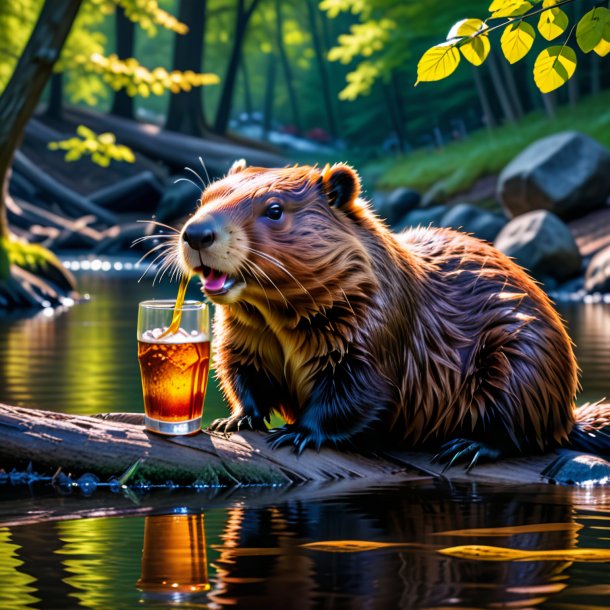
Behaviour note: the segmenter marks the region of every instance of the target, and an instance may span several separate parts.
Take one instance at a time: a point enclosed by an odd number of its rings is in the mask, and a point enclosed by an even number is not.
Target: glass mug
[[[142,382],[146,428],[157,433],[169,435],[185,435],[200,431],[203,406],[207,385],[210,356],[210,336],[209,311],[206,304],[198,301],[185,301],[181,309],[180,329],[171,335],[166,332],[172,321],[176,302],[172,300],[152,300],[139,303],[137,334],[138,353]]]

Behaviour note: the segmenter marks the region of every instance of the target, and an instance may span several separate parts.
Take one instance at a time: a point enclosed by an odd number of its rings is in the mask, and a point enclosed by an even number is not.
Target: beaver
[[[234,164],[225,177],[206,186],[200,206],[182,229],[177,254],[184,269],[201,275],[203,292],[216,306],[214,326],[216,371],[232,415],[212,422],[210,430],[225,432],[246,428],[266,431],[271,412],[280,413],[286,424],[269,432],[271,446],[291,445],[296,451],[330,445],[342,448],[385,447],[394,442],[403,447],[441,449],[436,458],[449,464],[466,461],[471,468],[479,460],[544,451],[564,444],[589,449],[610,446],[602,430],[594,435],[599,419],[594,409],[583,410],[577,423],[574,399],[578,388],[578,369],[570,338],[548,297],[520,266],[486,242],[453,230],[420,227],[393,234],[362,197],[358,173],[346,164],[268,169],[247,166],[242,161]]]

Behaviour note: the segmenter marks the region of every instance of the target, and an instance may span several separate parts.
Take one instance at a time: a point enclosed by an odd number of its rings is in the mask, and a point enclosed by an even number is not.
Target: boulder
[[[514,217],[539,209],[549,210],[563,219],[570,219],[582,216],[595,209],[604,206],[610,194],[610,152],[595,140],[581,133],[570,131],[556,134],[537,141],[528,147],[507,165],[500,175],[498,183],[498,197],[509,217]]]
[[[554,214],[545,210],[538,210],[519,216],[508,223],[500,232],[495,241],[495,246],[504,253],[516,259],[517,263],[530,271],[533,276],[542,281],[550,277],[560,282],[565,281],[578,274],[581,266],[581,256],[571,233],[566,225]]]
[[[483,210],[473,205],[465,203],[460,203],[449,208],[449,210],[444,214],[439,223],[441,227],[457,229],[472,234],[481,239],[492,242],[506,223],[506,219],[502,215]]]
[[[584,288],[589,293],[610,293],[610,245],[595,254],[589,263],[586,271]]]
[[[385,218],[390,225],[392,226],[401,221],[405,215],[417,207],[421,199],[420,194],[412,189],[402,187],[394,190],[385,198],[380,198],[379,202],[376,206],[381,217]]]
[[[404,229],[411,227],[424,226],[422,227],[433,226],[439,226],[440,221],[449,208],[445,205],[440,205],[427,208],[417,208],[406,215],[401,221],[396,224],[395,231],[399,232]]]

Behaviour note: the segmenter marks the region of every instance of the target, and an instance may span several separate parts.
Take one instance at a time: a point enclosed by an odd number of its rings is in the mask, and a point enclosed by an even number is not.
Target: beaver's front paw
[[[267,440],[273,449],[283,446],[292,446],[294,452],[299,455],[308,447],[312,447],[319,451],[323,441],[322,437],[318,434],[294,424],[286,424],[282,426],[271,430]]]
[[[215,420],[209,425],[208,430],[225,434],[238,431],[247,430],[251,430],[267,432],[268,430],[262,417],[240,415],[236,415],[228,418],[220,418]]]
[[[466,472],[469,472],[477,463],[485,461],[490,462],[496,461],[505,455],[502,450],[490,446],[480,441],[476,441],[462,438],[458,438],[448,442],[443,445],[439,453],[434,456],[432,462],[446,463],[441,473],[445,472],[455,464],[463,463],[467,463]]]

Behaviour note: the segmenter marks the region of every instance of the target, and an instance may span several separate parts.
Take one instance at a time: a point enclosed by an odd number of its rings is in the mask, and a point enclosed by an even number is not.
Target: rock
[[[156,212],[156,220],[171,225],[187,216],[195,210],[198,206],[197,200],[201,197],[201,189],[195,186],[190,182],[173,177],[165,188]],[[174,180],[179,180],[178,182],[174,182]]]
[[[498,214],[483,210],[473,205],[465,203],[460,203],[449,208],[440,221],[440,226],[456,229],[465,232],[470,233],[481,239],[492,242],[506,223],[506,219]]]
[[[516,262],[531,272],[533,276],[541,280],[550,277],[560,282],[568,280],[579,272],[581,265],[581,257],[571,233],[566,225],[554,214],[545,210],[538,210],[519,216],[508,223],[500,232],[495,241],[495,246],[504,253],[516,259]]]
[[[447,205],[440,205],[427,208],[417,208],[406,215],[401,221],[396,224],[395,231],[398,232],[407,228],[421,226],[426,227],[430,225],[433,226],[438,226],[441,219],[447,211]]]
[[[610,293],[610,245],[595,254],[589,263],[585,275],[584,289],[589,293]]]
[[[380,198],[376,206],[381,217],[386,219],[389,224],[393,226],[401,220],[408,213],[417,207],[421,199],[420,194],[412,189],[402,187],[394,190],[385,198]]]
[[[447,197],[447,192],[446,181],[442,179],[433,184],[423,195],[420,203],[421,207],[431,207],[437,204],[438,200],[443,200]]]
[[[498,183],[498,196],[508,216],[513,217],[538,209],[548,210],[565,219],[570,219],[582,216],[590,211],[604,206],[610,194],[610,152],[595,140],[581,133],[570,131],[553,135],[539,140],[528,147],[507,165],[500,175]]]

